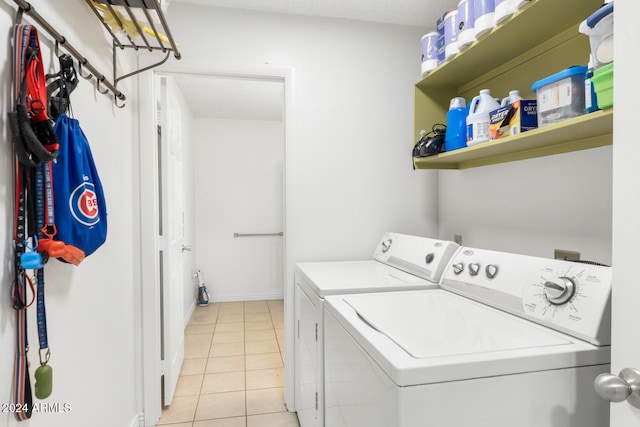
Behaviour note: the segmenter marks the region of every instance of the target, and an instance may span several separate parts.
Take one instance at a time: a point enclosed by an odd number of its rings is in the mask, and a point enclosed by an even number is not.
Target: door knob
[[[182,252],[189,251],[187,252],[191,252],[192,249],[190,245],[188,246],[182,245]]]
[[[604,373],[599,375],[595,380],[594,387],[597,394],[603,399],[612,402],[620,402],[627,400],[633,407],[640,408],[640,371],[633,368],[625,368],[620,372],[619,376]]]

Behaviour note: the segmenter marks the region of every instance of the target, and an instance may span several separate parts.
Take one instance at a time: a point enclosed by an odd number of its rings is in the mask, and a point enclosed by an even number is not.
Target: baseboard
[[[140,413],[136,414],[129,426],[132,427],[144,427],[144,413]]]
[[[191,318],[196,306],[196,299],[194,299],[191,303],[190,307],[188,308],[187,313],[186,312],[183,320],[184,322],[184,329],[187,326]]]
[[[229,295],[225,296],[215,297],[210,302],[229,302],[246,301],[269,300],[280,300],[284,299],[284,293],[274,293],[276,294],[246,295]]]

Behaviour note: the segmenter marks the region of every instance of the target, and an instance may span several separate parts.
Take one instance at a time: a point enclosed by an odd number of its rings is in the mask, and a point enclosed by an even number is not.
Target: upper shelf
[[[415,85],[419,88],[440,87],[446,86],[456,87],[464,84],[493,70],[497,65],[502,64],[538,46],[569,29],[573,29],[577,35],[578,24],[594,12],[601,5],[602,0],[567,1],[549,0],[532,0],[529,4],[520,9],[508,19],[499,24],[488,33],[439,66],[428,74]]]
[[[85,0],[94,12],[103,25],[111,35],[115,46],[122,48],[145,49],[149,51],[159,50],[164,53],[172,51],[176,59],[180,59],[181,55],[172,35],[158,0]]]
[[[417,169],[462,169],[545,156],[604,146],[612,144],[613,126],[613,108],[581,116],[555,124],[536,129],[517,135],[483,143],[433,156],[413,159]]]

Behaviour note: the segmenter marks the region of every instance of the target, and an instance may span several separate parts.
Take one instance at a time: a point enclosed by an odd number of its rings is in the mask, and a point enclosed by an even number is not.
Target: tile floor
[[[185,332],[185,358],[172,405],[164,409],[158,425],[165,427],[300,427],[295,413],[287,412],[284,403],[284,308],[282,300],[213,303],[206,307],[196,307]]]

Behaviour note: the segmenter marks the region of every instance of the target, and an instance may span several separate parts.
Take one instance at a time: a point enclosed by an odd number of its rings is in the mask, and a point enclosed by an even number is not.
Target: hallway
[[[284,404],[284,305],[282,300],[213,303],[206,307],[196,307],[185,332],[185,358],[172,405],[164,410],[158,425],[171,427],[298,427],[297,416],[286,411]]]

